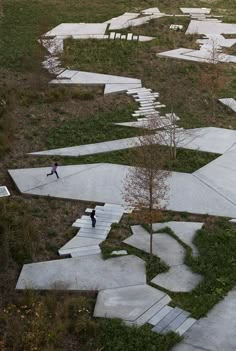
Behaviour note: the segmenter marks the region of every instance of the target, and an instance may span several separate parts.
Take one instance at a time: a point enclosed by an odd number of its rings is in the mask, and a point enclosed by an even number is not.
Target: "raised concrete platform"
[[[97,301],[94,312],[94,317],[119,318],[125,321],[133,322],[139,318],[143,314],[148,310],[155,304],[161,300],[166,294],[148,285],[138,285],[136,286],[127,287],[116,289],[112,289],[100,291],[98,295]],[[169,298],[165,301],[166,305],[171,299]]]
[[[172,266],[179,265],[183,263],[184,259],[185,251],[183,247],[174,239],[170,235],[162,233],[153,234],[153,254],[161,258],[167,265]],[[150,253],[150,234],[141,226],[133,226],[131,227],[133,234],[123,242],[130,245],[141,250]]]
[[[143,260],[135,256],[128,256],[112,258],[108,260],[104,260],[98,255],[95,255],[78,258],[60,259],[60,260],[36,263],[24,265],[17,283],[16,289],[56,290],[90,290],[97,291],[103,289],[108,289],[131,286],[146,283],[145,264]]]
[[[183,264],[180,265],[171,267],[168,272],[162,273],[157,275],[151,282],[167,290],[174,292],[187,292],[191,291],[200,283],[202,279],[201,275],[194,273],[190,270],[188,266],[187,266]]]
[[[58,168],[60,179],[57,180],[56,177],[46,177],[49,168],[38,168],[9,170],[9,173],[22,193],[79,200],[92,201],[104,203],[110,203],[122,205],[126,206],[122,193],[124,193],[124,181],[131,167],[112,164],[90,164],[88,165],[62,166]],[[172,172],[166,182],[169,190],[166,204],[166,208],[169,210],[203,214],[231,217],[235,217],[236,206],[231,202],[200,180],[194,175],[184,173]]]
[[[235,334],[236,326],[236,290],[234,289],[219,303],[209,312],[207,317],[201,319],[196,323],[186,333],[183,341],[175,347],[174,347],[172,351],[216,351],[220,350],[229,351],[235,351],[236,339],[236,332]]]
[[[194,238],[196,234],[196,231],[202,228],[203,224],[204,223],[198,222],[184,222],[173,221],[169,222],[157,223],[153,224],[153,229],[156,231],[161,230],[166,227],[168,227],[186,244],[192,248],[192,251],[193,255],[197,255],[198,251],[196,247],[193,243]]]

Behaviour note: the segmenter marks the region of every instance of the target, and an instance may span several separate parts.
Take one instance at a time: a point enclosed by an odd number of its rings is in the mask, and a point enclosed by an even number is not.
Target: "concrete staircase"
[[[101,250],[99,244],[105,240],[111,229],[112,223],[119,223],[122,217],[125,212],[129,212],[129,210],[119,205],[110,204],[106,204],[103,206],[95,206],[96,218],[96,227],[92,227],[90,215],[85,215],[75,221],[72,226],[80,229],[74,238],[73,238],[62,247],[60,248],[58,252],[60,256],[64,256],[79,257],[100,254]],[[87,208],[86,213],[90,214],[93,209],[91,208]]]

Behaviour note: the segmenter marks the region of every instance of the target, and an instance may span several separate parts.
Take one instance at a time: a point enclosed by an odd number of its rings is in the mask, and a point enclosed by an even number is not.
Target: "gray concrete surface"
[[[95,317],[118,318],[127,321],[134,321],[138,318],[156,303],[163,298],[166,294],[148,285],[139,285],[135,286],[121,288],[104,290],[99,292],[95,308],[94,315]]]
[[[236,326],[236,290],[234,289],[219,303],[209,312],[207,317],[201,319],[196,323],[195,323],[191,329],[189,329],[185,335],[183,342],[182,342],[172,349],[172,351],[235,351],[236,347],[236,332],[235,334]]]
[[[196,234],[196,231],[202,228],[203,224],[204,223],[198,222],[190,222],[173,221],[169,222],[157,223],[153,224],[153,228],[155,231],[160,230],[166,227],[168,227],[186,244],[192,248],[193,255],[197,255],[198,251],[196,247],[193,243],[194,238]]]
[[[143,260],[135,256],[127,256],[112,258],[108,260],[104,260],[98,255],[79,258],[62,259],[54,261],[43,262],[24,265],[17,283],[16,289],[58,290],[96,290],[116,288],[125,286],[129,286],[146,283],[145,264]]]
[[[154,283],[159,286],[170,291],[175,292],[187,292],[191,291],[200,283],[202,279],[201,275],[194,273],[190,270],[188,266],[187,266],[183,264],[176,266],[170,267],[169,271],[164,273],[158,274],[153,280],[152,278],[152,283]]]

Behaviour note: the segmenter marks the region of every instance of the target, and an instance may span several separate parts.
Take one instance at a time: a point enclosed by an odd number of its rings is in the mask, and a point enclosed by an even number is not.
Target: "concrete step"
[[[160,333],[175,319],[183,312],[183,310],[177,307],[168,313],[157,325],[151,330],[158,333]]]
[[[145,324],[146,323],[154,316],[165,306],[171,301],[171,298],[167,295],[166,295],[163,297],[146,311],[135,321],[132,323],[135,325],[140,326]]]
[[[96,217],[96,226],[99,225],[103,226],[103,225],[107,226],[105,225],[110,225],[112,224],[112,220],[108,217],[109,218],[103,218],[95,215]],[[79,219],[77,220],[82,221],[83,221],[91,223],[91,219],[90,216],[86,216],[84,215]]]
[[[196,319],[192,318],[188,318],[183,324],[178,327],[175,331],[177,333],[181,336],[186,332],[196,323]]]
[[[72,224],[73,227],[82,228],[89,228],[91,227],[92,229],[92,223],[90,219],[90,221],[82,220],[78,220]],[[106,229],[111,228],[111,225],[110,224],[106,224],[96,223],[96,228],[103,229],[103,228]]]
[[[148,323],[154,326],[158,324],[161,320],[169,314],[173,309],[171,306],[165,306],[159,310],[149,321],[148,319]]]
[[[75,252],[71,253],[71,257],[73,258],[76,257],[80,257],[92,255],[100,254],[101,252],[100,248],[99,250],[94,250],[82,252]]]
[[[100,239],[105,240],[107,236],[108,235],[104,235],[91,232],[82,232],[78,234],[80,235],[78,236],[83,237],[89,238]]]
[[[149,92],[147,91],[151,92],[153,90],[151,89],[146,88],[142,87],[144,88],[136,88],[127,90],[126,94],[128,95],[132,95],[138,92]]]
[[[186,321],[190,314],[189,312],[183,311],[180,315],[167,326],[162,332],[162,334],[166,334],[171,331],[175,332],[175,330],[179,327]]]
[[[99,245],[89,245],[91,246],[81,247],[77,247],[65,249],[64,250],[62,249],[58,251],[60,251],[60,255],[67,255],[71,254],[75,252],[85,252],[95,250],[100,250],[100,249]]]

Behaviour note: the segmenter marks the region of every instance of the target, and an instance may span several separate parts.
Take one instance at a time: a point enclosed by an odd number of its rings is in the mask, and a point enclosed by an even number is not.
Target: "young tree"
[[[170,173],[161,169],[167,156],[166,154],[160,146],[160,142],[158,134],[150,133],[150,129],[155,129],[153,124],[157,122],[154,118],[150,118],[149,123],[153,125],[149,129],[144,135],[138,138],[137,147],[133,161],[135,166],[131,168],[125,180],[123,197],[128,205],[134,208],[134,213],[136,217],[141,223],[149,225],[150,231],[150,254],[152,257],[153,249],[153,223],[161,219],[161,212],[165,207],[165,201],[167,198],[167,189],[168,191],[167,179]]]

